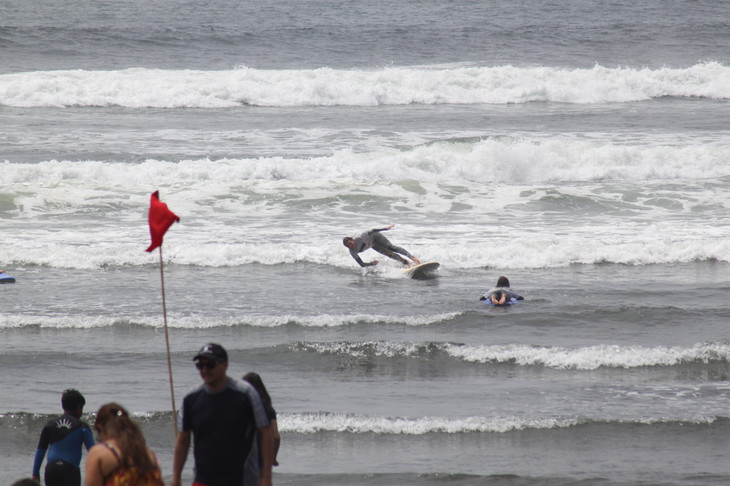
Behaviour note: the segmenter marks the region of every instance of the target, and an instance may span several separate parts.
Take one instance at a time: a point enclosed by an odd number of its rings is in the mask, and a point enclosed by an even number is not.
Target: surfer
[[[520,301],[525,299],[510,288],[510,283],[507,277],[503,276],[500,276],[495,287],[486,292],[480,299],[481,301],[488,300],[494,305],[504,305],[512,301]]]
[[[376,265],[380,262],[377,259],[365,264],[358,254],[370,248],[390,258],[398,261],[406,266],[410,265],[408,261],[399,255],[403,255],[409,258],[416,264],[420,264],[420,260],[401,247],[393,245],[381,232],[389,230],[396,225],[391,225],[387,227],[379,229],[372,229],[354,237],[347,237],[343,238],[343,245],[349,249],[351,255],[361,267],[372,266]]]

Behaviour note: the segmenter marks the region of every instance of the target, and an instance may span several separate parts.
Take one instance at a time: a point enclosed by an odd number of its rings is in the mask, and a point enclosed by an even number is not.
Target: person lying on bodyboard
[[[483,301],[488,300],[493,305],[506,305],[518,301],[524,300],[524,298],[516,292],[511,289],[509,281],[507,277],[502,276],[498,279],[496,287],[489,290],[479,299]]]

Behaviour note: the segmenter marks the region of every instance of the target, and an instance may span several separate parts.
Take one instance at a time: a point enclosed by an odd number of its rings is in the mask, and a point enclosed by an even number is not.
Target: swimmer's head
[[[354,249],[356,244],[354,238],[350,237],[344,237],[343,240],[343,245],[347,247],[347,248]]]
[[[86,402],[84,397],[77,389],[68,389],[63,392],[61,400],[63,410],[74,415],[80,416],[84,407]]]
[[[500,276],[497,282],[497,287],[510,287],[510,283],[507,277],[504,276]]]

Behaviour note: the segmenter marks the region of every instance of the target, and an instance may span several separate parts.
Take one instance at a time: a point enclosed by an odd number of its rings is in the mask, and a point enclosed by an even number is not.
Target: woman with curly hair
[[[109,403],[104,405],[98,410],[94,426],[99,436],[99,443],[90,449],[87,459],[85,473],[85,486],[164,486],[156,456],[146,445],[145,439],[138,424],[130,418],[129,413],[121,405],[114,403]]]

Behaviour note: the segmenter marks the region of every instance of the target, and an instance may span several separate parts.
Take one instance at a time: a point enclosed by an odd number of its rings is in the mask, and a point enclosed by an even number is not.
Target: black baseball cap
[[[202,358],[206,358],[215,360],[219,362],[227,362],[228,358],[226,350],[219,344],[213,343],[209,343],[204,345],[195,356],[192,360],[196,361]]]

